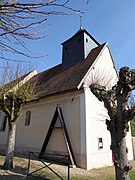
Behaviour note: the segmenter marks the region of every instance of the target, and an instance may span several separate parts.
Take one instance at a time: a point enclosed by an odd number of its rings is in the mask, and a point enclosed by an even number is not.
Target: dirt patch
[[[14,168],[13,172],[9,171],[2,170],[2,165],[4,160],[4,156],[0,156],[0,180],[22,180],[26,179],[37,180],[50,180],[54,178],[49,179],[46,175],[45,177],[46,172],[48,176],[49,171],[47,168],[36,174],[36,176],[33,176],[27,177],[27,170],[28,160],[24,158],[19,158],[15,157],[14,160]],[[100,179],[102,175],[106,180],[108,176],[114,176],[114,167],[106,167],[104,168],[89,170],[85,170],[78,168],[71,168],[70,171],[70,177],[76,177],[77,179],[81,179],[81,177],[86,177],[84,178],[90,177],[93,179]],[[59,165],[51,165],[51,168],[57,172],[59,174],[65,177],[67,174],[67,167]],[[40,162],[36,161],[33,160],[31,164],[31,170],[34,170],[38,168],[42,167],[42,165]],[[135,161],[131,161],[132,167],[133,165],[133,170],[135,170]]]

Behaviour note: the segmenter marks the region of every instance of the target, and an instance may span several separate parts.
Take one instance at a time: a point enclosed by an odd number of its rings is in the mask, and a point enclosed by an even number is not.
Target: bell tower
[[[82,60],[86,59],[86,58],[92,49],[100,45],[84,28],[83,30],[80,28],[81,29],[70,38],[64,42],[62,44],[62,68],[66,68],[71,66],[81,61]]]

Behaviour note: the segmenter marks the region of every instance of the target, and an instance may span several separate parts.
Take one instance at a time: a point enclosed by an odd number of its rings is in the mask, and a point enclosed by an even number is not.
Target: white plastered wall
[[[110,118],[108,117],[107,111],[104,107],[104,106],[103,102],[98,101],[98,100],[91,92],[89,88],[89,84],[96,83],[101,85],[106,86],[107,89],[109,89],[116,84],[118,79],[117,75],[108,46],[106,45],[84,78],[81,83],[83,84],[85,92],[85,97],[84,95],[85,100],[86,122],[86,143],[87,165],[87,169],[95,168],[113,164],[112,163],[112,154],[110,149],[111,139],[109,131],[107,131],[106,127],[105,120]],[[129,159],[133,159],[132,146],[131,137],[131,133],[129,132],[127,136],[127,146],[129,150]],[[102,138],[103,140],[103,149],[98,149],[98,138]]]
[[[90,90],[89,88],[85,88],[85,92],[86,108],[86,140],[87,160],[87,169],[97,168],[100,167],[112,165],[112,154],[110,149],[111,139],[109,131],[107,131],[105,121],[108,117],[107,111],[104,107],[104,106],[103,102],[99,102],[98,100],[93,94]],[[101,149],[99,149],[99,147],[98,138],[102,138],[103,142],[103,148]]]
[[[50,124],[54,114],[57,104],[61,107],[65,122],[66,126],[73,150],[77,163],[79,167],[81,163],[80,150],[80,95],[75,93],[70,93],[68,94],[62,95],[55,97],[42,100],[36,103],[32,103],[24,107],[21,119],[18,124],[16,138],[16,149],[20,151],[40,151],[47,133]],[[55,152],[60,153],[67,153],[67,151],[65,143],[62,132],[59,128],[53,131],[53,132],[47,147],[47,151]],[[31,119],[30,126],[25,126],[25,115],[26,111],[31,111],[32,117],[31,115]]]
[[[86,139],[86,108],[85,97],[85,93],[82,93],[80,97],[80,150],[81,158],[81,162],[80,164],[82,168],[87,169],[87,151],[86,142],[87,144]]]
[[[29,104],[23,107],[23,111],[22,111],[20,119],[17,126],[16,139],[15,150],[21,152],[25,154],[29,151],[40,152],[42,146],[47,132],[53,116],[57,105],[61,107],[67,129],[75,157],[77,166],[82,168],[87,169],[86,148],[86,125],[85,102],[85,93],[78,91],[80,92],[75,92],[69,93],[62,95],[56,96],[35,102]],[[64,153],[64,155],[67,151],[61,130],[57,129],[53,132],[47,147],[47,151]],[[6,132],[0,132],[0,150],[5,149],[7,144],[7,134],[8,126],[6,126]],[[31,111],[31,117],[30,126],[25,126],[25,117],[26,111]]]

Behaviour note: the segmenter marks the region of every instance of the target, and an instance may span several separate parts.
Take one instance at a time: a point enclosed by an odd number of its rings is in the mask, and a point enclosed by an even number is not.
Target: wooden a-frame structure
[[[76,164],[73,151],[70,141],[66,127],[64,120],[64,119],[61,108],[58,106],[57,106],[54,114],[50,125],[46,136],[42,147],[40,153],[40,157],[42,157],[43,156],[45,152],[50,139],[52,133],[54,128],[56,128],[55,125],[58,118],[58,116],[60,121],[61,127],[58,127],[62,129],[63,134],[65,142],[67,149],[70,159],[72,166],[75,167],[76,165]]]

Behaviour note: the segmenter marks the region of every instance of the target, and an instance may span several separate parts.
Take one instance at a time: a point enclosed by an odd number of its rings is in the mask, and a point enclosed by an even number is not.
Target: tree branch
[[[115,87],[114,85],[113,90],[111,90],[107,91],[105,87],[97,84],[92,84],[90,87],[91,90],[93,94],[97,97],[99,101],[103,101],[104,103],[104,105],[108,111],[108,113],[111,119],[112,118],[113,118],[116,112],[116,108],[115,99],[116,101],[115,94]]]
[[[71,8],[73,7],[68,6],[69,0],[65,0],[61,1],[55,0],[50,1],[50,0],[44,2],[43,0],[39,1],[30,1],[28,0],[27,3],[23,3],[20,1],[6,1],[2,0],[0,6],[0,16],[1,14],[0,23],[0,32],[1,40],[0,44],[2,49],[0,50],[4,52],[5,51],[10,51],[10,52],[19,54],[27,57],[31,57],[28,53],[24,53],[29,49],[24,47],[27,45],[23,43],[22,39],[24,38],[30,40],[37,40],[46,37],[43,33],[39,32],[39,26],[41,26],[47,22],[49,16],[52,15],[66,15],[70,14],[67,12],[79,13],[83,13],[79,10]],[[26,51],[23,52],[20,50],[19,45],[24,48]],[[7,41],[10,42],[8,41],[12,42],[9,47]],[[18,45],[18,46],[16,46],[12,45],[12,43]]]

